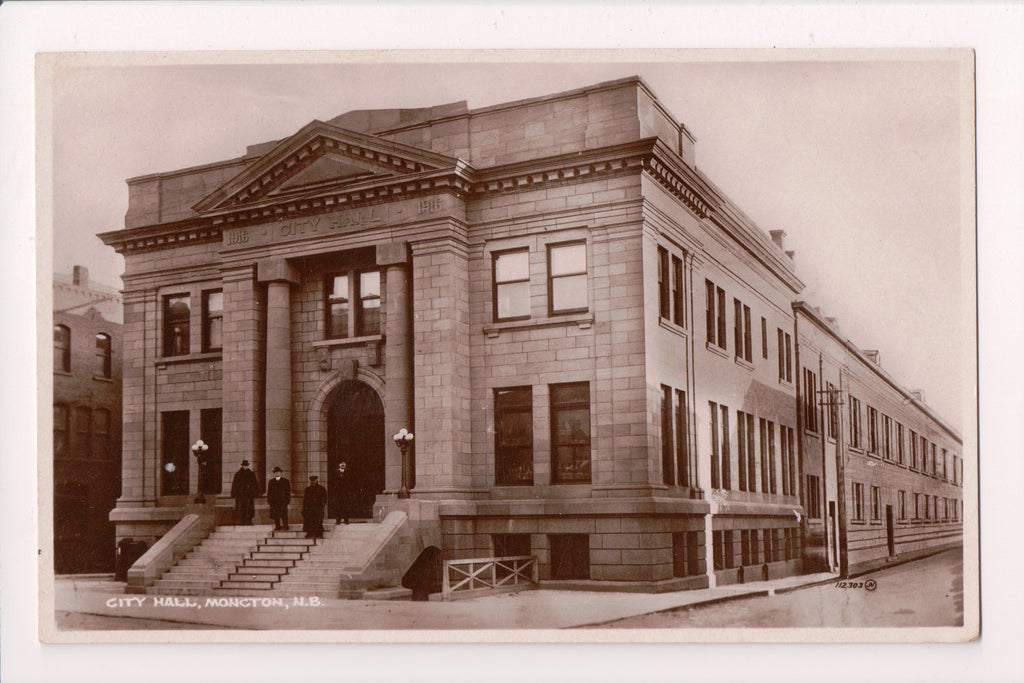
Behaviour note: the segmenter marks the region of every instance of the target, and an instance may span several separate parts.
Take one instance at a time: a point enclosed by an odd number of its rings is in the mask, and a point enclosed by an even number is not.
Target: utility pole
[[[847,543],[845,485],[845,441],[843,433],[843,411],[839,408],[844,404],[842,390],[843,378],[841,369],[839,375],[839,388],[825,389],[819,391],[822,407],[834,408],[838,427],[836,443],[837,502],[836,500],[838,523],[838,556],[837,560],[841,577],[847,578],[849,570]],[[822,444],[823,467],[825,454],[823,437]]]

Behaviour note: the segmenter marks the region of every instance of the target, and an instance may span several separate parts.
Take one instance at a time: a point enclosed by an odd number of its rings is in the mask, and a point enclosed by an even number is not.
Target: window
[[[676,389],[675,421],[676,433],[676,448],[678,475],[678,482],[680,486],[697,487],[697,476],[696,463],[691,462],[691,453],[689,447],[689,433],[688,418],[689,414],[686,393]]]
[[[871,498],[871,518],[876,521],[881,519],[881,504],[880,489],[877,487],[873,486],[870,488]]]
[[[900,489],[897,494],[898,514],[898,520],[905,520],[907,512],[906,507],[906,492]]]
[[[551,578],[555,580],[576,579],[590,579],[589,536],[586,534],[554,534],[549,536],[551,549]]]
[[[919,470],[923,473],[927,473],[928,469],[928,440],[921,434],[920,441],[920,455]]]
[[[92,418],[93,422],[91,436],[92,441],[90,450],[92,458],[105,459],[111,457],[110,446],[110,437],[111,415],[110,411],[105,409],[97,409],[92,412]]]
[[[737,410],[737,450],[738,472],[738,490],[745,491],[753,491],[755,482],[755,456],[753,446],[754,435],[753,430],[753,416]],[[748,468],[750,472],[750,484],[748,489]]]
[[[905,465],[905,449],[904,426],[900,423],[896,422],[896,443],[897,463],[901,465]]]
[[[712,451],[711,455],[712,461],[712,488],[731,488],[731,478],[729,454],[729,437],[728,408],[717,404],[713,402],[709,402],[711,421]]]
[[[69,453],[68,436],[69,430],[70,412],[67,405],[60,404],[54,404],[53,425],[53,451],[55,457],[67,457]]]
[[[817,390],[817,381],[816,374],[806,368],[804,369],[803,408],[805,421],[804,428],[811,432],[818,432]]]
[[[670,315],[670,310],[671,306],[670,301],[669,264],[669,254],[665,248],[658,246],[658,279],[659,301],[659,314],[661,318],[669,319]]]
[[[589,483],[591,479],[590,434],[590,413],[589,382],[550,385],[551,418],[552,474],[552,483]]]
[[[921,518],[920,501],[920,493],[913,493],[914,501],[914,519],[916,520]]]
[[[203,292],[202,312],[203,318],[202,347],[204,352],[216,351],[221,349],[223,345],[223,293],[220,289]]]
[[[860,401],[852,396],[850,396],[850,418],[851,422],[850,445],[855,448],[862,448],[862,429]]]
[[[54,325],[54,352],[53,367],[55,371],[69,373],[71,369],[71,331],[67,326],[61,325]]]
[[[954,499],[952,502],[952,516],[954,521],[958,521],[958,501]]]
[[[750,362],[752,361],[752,346],[751,315],[750,308],[738,300],[734,298],[734,330],[735,356]]]
[[[782,329],[778,329],[778,343],[779,381],[792,382],[792,343],[791,334],[785,333]]]
[[[327,337],[333,339],[349,337],[350,300],[349,295],[349,275],[337,275],[328,279],[327,310]]]
[[[910,433],[910,439],[909,443],[910,447],[910,468],[916,470],[918,467],[918,437],[915,431],[911,430]]]
[[[937,447],[935,443],[930,443],[931,453],[931,464],[930,473],[933,477],[937,476]]]
[[[74,449],[76,458],[86,459],[90,457],[91,442],[92,414],[91,408],[85,407],[79,407],[75,409],[75,434]]]
[[[863,484],[859,483],[853,483],[852,491],[853,501],[853,519],[859,521],[864,521],[864,503]]]
[[[780,445],[781,451],[780,455],[782,462],[782,491],[783,495],[797,495],[796,482],[797,484],[797,474],[795,456],[795,446],[794,429],[787,426],[780,425]]]
[[[501,486],[533,484],[533,446],[532,389],[528,387],[494,389],[495,425],[495,484]]]
[[[380,334],[381,283],[379,270],[333,274],[326,279],[326,330],[328,339],[343,339],[352,337],[376,335]],[[353,302],[357,303],[353,311]]]
[[[587,265],[586,244],[582,242],[548,246],[549,282],[549,314],[562,314],[588,310],[587,279]]]
[[[883,457],[888,460],[893,459],[893,452],[891,440],[892,428],[892,421],[890,417],[883,414],[882,417],[882,443]]]
[[[745,529],[740,531],[741,566],[748,566],[752,563],[751,559],[750,540],[751,532]]]
[[[943,448],[942,451],[942,476],[943,480],[948,481],[947,459],[948,457],[947,449]]]
[[[675,324],[681,326],[685,326],[685,302],[684,295],[683,264],[681,259],[673,255],[672,258],[672,319]]]
[[[703,574],[705,570],[703,563],[699,559],[699,553],[701,532],[692,531],[674,532],[672,536],[673,546],[673,577],[683,577]]]
[[[761,335],[762,359],[768,359],[769,355],[768,349],[767,328],[767,323],[766,318],[762,317],[761,320]]]
[[[191,306],[189,294],[180,294],[165,297],[163,309],[164,319],[163,356],[170,356],[188,355],[190,351],[190,326]]]
[[[820,478],[813,475],[806,475],[806,510],[808,518],[817,519],[821,518],[820,491]]]
[[[494,557],[504,557],[527,556],[532,555],[531,538],[530,534],[493,534],[492,539]]]
[[[162,412],[162,442],[161,495],[179,495],[188,494],[189,470],[191,454],[189,439],[189,411],[184,411]]]
[[[879,449],[878,428],[877,410],[868,405],[867,410],[868,442],[868,451],[873,454],[877,454]]]
[[[735,567],[734,556],[733,531],[729,530],[722,531],[713,531],[714,568],[717,570],[731,568]]]
[[[761,443],[761,463],[762,491],[769,492],[773,494],[777,492],[776,480],[775,455],[775,426],[772,421],[761,419],[760,423]]]
[[[206,452],[205,462],[200,472],[201,476],[201,484],[203,493],[215,494],[222,492],[222,411],[219,407],[210,409],[202,409],[200,415],[200,437],[209,448]]]
[[[661,385],[662,396],[660,408],[661,412],[661,451],[663,483],[672,486],[675,482],[674,470],[675,464],[673,421],[672,398],[672,389],[665,385]]]
[[[104,333],[98,333],[95,335],[96,355],[97,361],[96,376],[108,379],[112,378],[111,347],[111,337]]]
[[[358,285],[358,299],[359,305],[357,313],[356,336],[362,336],[377,335],[381,333],[380,320],[381,298],[381,280],[379,271],[366,271],[359,274]]]
[[[959,484],[958,474],[959,464],[959,460],[958,456],[954,454],[952,457],[952,480],[954,484]]]
[[[495,320],[512,320],[530,318],[529,255],[527,249],[509,252],[493,254],[494,301],[493,306]]]
[[[708,343],[716,345],[723,349],[727,348],[726,329],[725,293],[723,289],[714,285],[711,281],[706,280],[706,295],[707,299],[706,330]]]
[[[838,431],[838,408],[840,397],[834,385],[830,381],[827,385],[827,399],[826,397],[828,428],[828,436],[833,440],[837,439]]]
[[[924,501],[923,499],[924,507],[924,516],[926,520],[930,520],[931,516],[930,501],[930,497],[928,494],[924,494]]]

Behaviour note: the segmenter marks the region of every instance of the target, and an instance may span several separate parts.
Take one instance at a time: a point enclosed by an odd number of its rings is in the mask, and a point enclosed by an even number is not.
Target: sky
[[[58,63],[53,80],[53,268],[60,274],[77,264],[89,267],[91,280],[118,286],[124,262],[94,235],[122,227],[127,204],[126,178],[242,156],[247,145],[284,138],[314,119],[326,120],[354,109],[421,107],[466,100],[470,109],[577,88],[634,74],[642,77],[665,107],[697,137],[697,166],[765,231],[783,229],[805,289],[799,297],[838,319],[842,332],[862,349],[879,349],[883,366],[906,388],[924,390],[926,401],[959,430],[965,406],[964,354],[970,347],[973,328],[963,324],[966,305],[973,305],[973,225],[970,201],[974,179],[963,180],[972,153],[971,114],[961,103],[972,96],[972,82],[962,79],[961,53],[888,53],[885,60],[845,60],[817,52],[813,61],[751,59],[750,54],[677,55],[670,61],[618,62],[510,62],[502,57],[483,62],[364,63],[127,65],[67,60]]]

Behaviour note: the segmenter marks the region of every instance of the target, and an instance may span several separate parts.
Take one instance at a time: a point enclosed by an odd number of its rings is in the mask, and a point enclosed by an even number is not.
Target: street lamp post
[[[197,466],[197,495],[193,502],[197,503],[206,503],[202,488],[203,484],[203,470],[206,463],[207,453],[209,446],[200,439],[196,443],[191,446],[192,455],[196,458]]]
[[[408,485],[409,481],[408,472],[409,467],[407,451],[414,439],[414,435],[405,428],[403,428],[392,437],[401,453],[401,487],[397,494],[397,498],[406,499],[410,497],[409,489]]]

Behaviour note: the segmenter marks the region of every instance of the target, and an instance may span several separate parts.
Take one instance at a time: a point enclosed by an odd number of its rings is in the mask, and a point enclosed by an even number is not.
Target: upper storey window
[[[70,372],[71,368],[71,331],[67,326],[61,325],[54,325],[54,353],[53,366],[55,371],[66,372]]]
[[[706,328],[707,342],[718,346],[725,350],[727,343],[726,336],[726,298],[724,290],[706,279]]]
[[[328,277],[326,285],[327,303],[327,337],[333,339],[341,339],[358,336],[380,335],[381,285],[380,272],[376,270],[341,274]]]
[[[190,351],[189,339],[190,335],[190,320],[191,310],[190,297],[187,293],[177,295],[171,295],[164,298],[164,321],[163,356],[170,356],[188,355]]]
[[[548,246],[549,284],[549,314],[559,314],[586,311],[588,307],[587,286],[587,267],[586,244],[582,242]]]
[[[220,289],[203,292],[203,351],[210,351],[221,350],[223,343],[223,293]]]
[[[108,379],[112,376],[112,360],[111,337],[103,333],[99,333],[95,335],[96,345],[97,367],[97,376]]]
[[[506,320],[525,319],[530,317],[529,251],[525,249],[493,254],[494,302],[494,312],[495,320]]]

